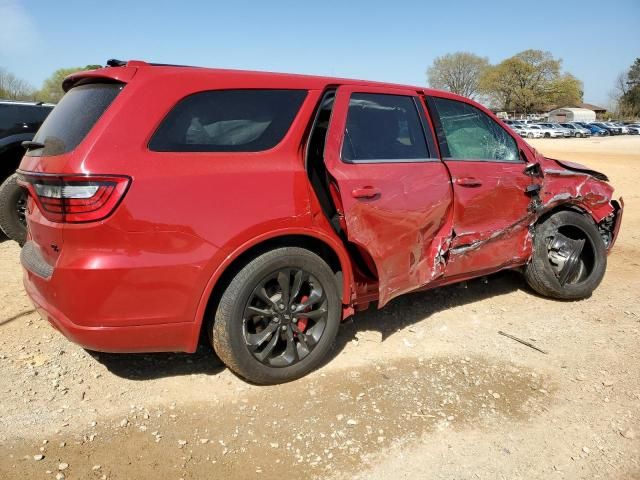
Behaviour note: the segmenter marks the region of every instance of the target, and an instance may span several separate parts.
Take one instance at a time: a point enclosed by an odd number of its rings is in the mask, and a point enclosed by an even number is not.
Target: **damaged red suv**
[[[200,338],[208,336],[217,354],[234,372],[255,383],[277,383],[300,377],[319,365],[331,347],[341,321],[375,301],[379,308],[403,293],[445,285],[505,269],[520,269],[534,291],[556,299],[586,298],[600,283],[621,222],[622,202],[611,199],[613,190],[604,175],[577,164],[545,158],[501,123],[490,111],[473,101],[448,93],[416,87],[331,78],[110,61],[107,68],[74,74],[63,81],[66,94],[38,131],[20,165],[19,182],[28,192],[28,240],[21,253],[25,287],[41,315],[70,339],[89,349],[109,352],[195,351]]]

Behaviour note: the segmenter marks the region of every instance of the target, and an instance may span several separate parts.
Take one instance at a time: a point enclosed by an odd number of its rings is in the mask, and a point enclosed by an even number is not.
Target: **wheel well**
[[[536,222],[536,225],[545,221],[550,217],[555,214],[562,211],[570,211],[584,215],[591,219],[596,225],[596,223],[591,214],[587,211],[579,206],[574,204],[570,204],[566,203],[566,204],[557,205],[550,210],[541,215]]]
[[[201,327],[200,336],[201,343],[208,340],[207,335],[214,318],[218,303],[226,288],[238,272],[249,262],[265,252],[282,247],[297,247],[304,248],[320,256],[334,272],[339,292],[343,292],[343,273],[339,258],[333,249],[323,241],[316,238],[304,235],[286,235],[266,240],[251,247],[237,257],[226,268],[215,284],[209,297]]]

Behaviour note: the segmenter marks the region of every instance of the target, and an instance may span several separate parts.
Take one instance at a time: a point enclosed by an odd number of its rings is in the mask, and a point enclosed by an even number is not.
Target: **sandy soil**
[[[590,299],[573,303],[551,301],[532,294],[517,274],[506,272],[485,279],[399,298],[382,310],[362,312],[341,329],[331,361],[303,380],[280,386],[250,386],[227,371],[206,347],[196,354],[113,355],[89,353],[65,340],[37,315],[23,292],[17,246],[11,242],[0,243],[0,479],[261,478],[428,478],[457,479],[640,478],[640,196],[640,136],[601,139],[542,140],[531,142],[547,155],[583,162],[607,173],[626,204],[623,227],[602,285]],[[500,330],[528,339],[549,353],[540,353],[496,333]]]

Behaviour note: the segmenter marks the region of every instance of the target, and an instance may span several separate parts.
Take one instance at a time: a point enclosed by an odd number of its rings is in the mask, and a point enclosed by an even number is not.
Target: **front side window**
[[[444,138],[440,138],[441,143],[447,143],[440,148],[447,158],[460,160],[488,160],[516,162],[520,161],[516,141],[501,126],[482,111],[468,104],[454,100],[433,97],[433,102],[439,118]]]
[[[363,162],[390,162],[427,160],[429,156],[422,124],[412,97],[397,95],[362,93],[353,93],[350,98],[347,119],[342,148],[342,160],[348,163]]]
[[[153,136],[149,144],[149,149],[153,151],[170,152],[253,152],[267,150],[277,145],[283,138],[289,129],[307,94],[305,90],[218,90],[197,93],[183,99],[169,113]]]

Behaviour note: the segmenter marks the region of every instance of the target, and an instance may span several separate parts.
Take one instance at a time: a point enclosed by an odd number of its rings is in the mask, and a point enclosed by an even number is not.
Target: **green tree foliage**
[[[530,112],[543,109],[549,105],[566,106],[582,102],[582,83],[576,78],[570,74],[561,72],[561,60],[554,58],[550,52],[535,50],[525,50],[485,70],[480,81],[480,88],[483,93],[488,96],[494,105],[507,111]]]
[[[619,83],[620,94],[618,102],[618,109],[621,116],[629,118],[635,118],[640,116],[640,58],[637,58],[627,73],[623,74],[618,81]]]
[[[33,87],[4,68],[0,66],[0,99],[15,100],[32,100],[34,97],[34,91]]]
[[[481,75],[489,65],[488,59],[466,52],[458,52],[451,54],[447,54],[441,57],[437,57],[427,71],[427,77],[429,86],[436,88],[450,91],[457,94],[472,98],[478,94]]]
[[[44,82],[42,88],[38,91],[37,96],[38,100],[45,102],[57,103],[61,99],[64,94],[62,87],[63,80],[69,75],[76,72],[101,68],[101,65],[88,65],[84,67],[62,68],[57,70],[48,78]]]

